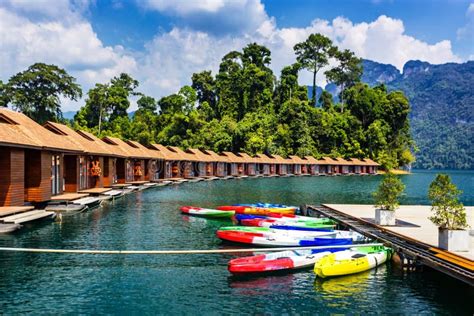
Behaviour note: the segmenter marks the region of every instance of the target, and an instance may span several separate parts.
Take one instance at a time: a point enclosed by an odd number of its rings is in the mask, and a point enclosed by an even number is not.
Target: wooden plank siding
[[[42,202],[49,201],[51,197],[51,153],[52,152],[26,149],[25,152],[25,186],[24,190],[25,194],[25,200],[29,202]]]
[[[19,148],[2,147],[0,154],[0,205],[5,206],[20,206],[24,205],[24,150]]]

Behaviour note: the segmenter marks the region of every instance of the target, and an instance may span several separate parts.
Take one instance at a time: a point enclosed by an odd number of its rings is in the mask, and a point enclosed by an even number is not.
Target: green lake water
[[[0,251],[0,314],[188,314],[192,315],[223,314],[365,314],[369,313],[390,314],[437,314],[472,315],[474,311],[474,290],[459,282],[433,271],[406,273],[389,264],[361,274],[325,280],[316,280],[311,270],[281,275],[247,278],[232,277],[227,270],[227,262],[235,255],[187,255],[159,256],[131,255],[127,256],[6,253]],[[261,201],[296,205],[328,203],[371,203],[371,194],[382,177],[376,176],[352,177],[311,177],[248,179],[192,183],[151,189],[129,195],[109,205],[68,219],[62,222],[45,222],[32,224],[15,234],[0,235],[0,246],[17,247],[88,249],[211,249],[229,247],[215,238],[215,229],[230,222],[183,216],[177,208],[182,205],[213,206],[225,204]],[[416,171],[411,175],[401,177],[408,187],[402,204],[427,204],[426,194],[428,185],[435,176],[434,172]],[[449,172],[455,182],[464,192],[462,199],[465,205],[474,205],[474,172]]]

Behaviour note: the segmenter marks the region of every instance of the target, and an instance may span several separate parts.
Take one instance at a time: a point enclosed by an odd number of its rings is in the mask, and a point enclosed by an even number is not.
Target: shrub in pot
[[[399,198],[405,188],[405,186],[399,178],[393,174],[389,172],[384,177],[377,190],[373,194],[375,201],[376,210],[375,211],[375,220],[376,224],[384,226],[394,226],[396,223],[396,216],[395,212],[399,205]]]
[[[452,251],[469,251],[470,242],[469,237],[468,227],[465,208],[459,200],[459,196],[462,192],[452,183],[448,174],[438,174],[434,181],[430,184],[428,196],[432,203],[432,209],[433,215],[429,218],[439,229],[438,243],[440,248]]]

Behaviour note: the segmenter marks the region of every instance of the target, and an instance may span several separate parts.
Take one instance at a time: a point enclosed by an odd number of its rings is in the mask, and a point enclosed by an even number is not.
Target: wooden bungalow
[[[270,158],[275,165],[276,170],[275,171],[277,175],[281,175],[281,176],[289,174],[288,173],[288,166],[289,162],[284,158],[279,155],[273,154],[274,155],[269,155]]]
[[[114,146],[115,150],[123,152],[123,158],[117,158],[116,163],[117,183],[128,183],[145,181],[145,174],[148,172],[147,167],[154,158],[151,153],[151,152],[133,142],[130,143],[115,137],[108,136],[101,139],[108,144]]]
[[[346,175],[350,174],[350,170],[349,168],[352,164],[351,162],[344,159],[340,157],[333,159],[337,162],[336,167],[337,171],[339,174]]]
[[[179,178],[183,177],[182,173],[182,169],[181,165],[186,163],[185,158],[175,152],[160,144],[150,144],[149,149],[153,152],[158,152],[162,159],[157,161],[157,171],[159,179],[164,179]]]
[[[188,148],[185,153],[192,155],[195,160],[193,163],[194,167],[194,174],[199,177],[210,177],[214,176],[214,166],[216,159],[209,154],[202,151],[198,149]]]
[[[366,163],[365,168],[366,173],[371,174],[377,174],[378,168],[381,165],[376,162],[368,158],[364,158],[363,161],[364,162]]]
[[[307,173],[311,175],[317,175],[319,172],[319,167],[317,163],[319,161],[312,156],[305,156],[304,159],[306,162]]]
[[[246,153],[240,152],[242,153],[237,153],[237,156],[241,157],[244,162],[244,173],[249,176],[254,176],[257,174],[258,166],[257,168],[257,163],[258,159],[256,157],[252,157]]]
[[[148,148],[136,141],[129,140],[125,142],[133,148],[135,153],[140,153],[142,157],[146,157],[144,163],[144,167],[142,170],[142,175],[135,175],[135,177],[140,177],[143,179],[139,181],[156,181],[160,179],[160,169],[159,167],[161,162],[164,158],[159,151],[153,150]]]
[[[304,173],[306,173],[306,163],[305,160],[304,160],[298,156],[294,155],[290,155],[289,158],[291,159],[293,166],[293,174],[298,175],[304,174],[303,173],[303,168],[305,171]]]
[[[34,203],[42,203],[50,200],[52,195],[62,194],[64,188],[63,179],[63,153],[82,154],[82,150],[73,143],[46,129],[23,114],[7,109],[0,109],[0,206],[23,206],[25,202]]]
[[[277,159],[269,154],[266,154],[270,162],[269,174],[272,176],[274,176],[278,175],[278,163]]]
[[[245,165],[243,157],[238,156],[235,154],[231,152],[223,152],[219,155],[226,157],[226,158],[228,162],[227,174],[230,176],[234,176],[235,177],[240,176],[245,174],[244,165]]]
[[[186,152],[180,148],[176,146],[167,146],[167,149],[174,153],[178,154],[178,155],[181,159],[180,167],[180,171],[179,171],[182,177],[187,178],[193,178],[198,176],[198,168],[195,166],[199,166],[200,160],[194,155]]]
[[[352,174],[362,174],[362,167],[366,165],[366,163],[362,161],[357,158],[350,158],[347,160],[351,163],[349,166],[349,173]]]
[[[90,133],[83,131],[76,131],[65,125],[53,122],[47,122],[44,127],[64,139],[66,139],[82,150],[81,155],[64,153],[63,156],[62,172],[64,181],[64,192],[73,193],[93,188],[101,188],[115,184],[117,179],[115,165],[117,157],[124,157],[124,152],[113,147],[105,143]]]
[[[215,152],[211,150],[201,150],[202,152],[207,154],[211,156],[214,160],[214,166],[213,168],[214,172],[214,176],[220,177],[224,177],[228,175],[228,171],[227,170],[229,163],[228,157],[220,155]]]
[[[257,174],[263,175],[267,176],[270,175],[270,166],[273,164],[273,160],[271,158],[264,154],[256,154],[255,157],[257,161]]]
[[[337,162],[331,158],[329,157],[324,157],[319,159],[318,159],[319,173],[321,175],[333,175],[337,174],[337,170],[336,166]]]

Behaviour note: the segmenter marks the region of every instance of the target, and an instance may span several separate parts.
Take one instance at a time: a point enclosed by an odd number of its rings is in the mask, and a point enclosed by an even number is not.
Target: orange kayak
[[[216,209],[226,211],[235,211],[235,213],[240,214],[264,215],[275,214],[294,214],[297,208],[296,207],[276,208],[263,208],[259,207],[237,206],[220,206]]]

